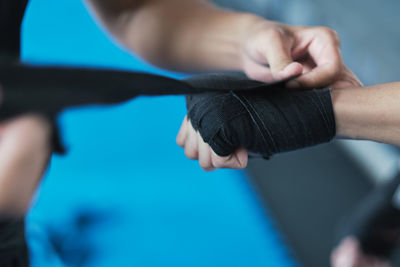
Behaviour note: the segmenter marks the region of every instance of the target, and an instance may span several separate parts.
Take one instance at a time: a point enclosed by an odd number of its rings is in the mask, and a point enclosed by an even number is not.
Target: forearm
[[[400,99],[400,82],[372,86],[363,88],[336,90],[332,90],[332,100],[334,108],[336,121],[337,136],[352,139],[365,139],[397,145],[400,145],[400,107],[399,103]]]
[[[50,155],[50,130],[48,124],[43,119],[34,117],[27,117],[18,119],[9,126],[7,132],[2,134],[0,146],[0,217],[6,216],[18,217],[24,214],[28,209],[37,186],[46,168]]]
[[[136,4],[123,4],[128,1],[120,0],[115,2],[122,2],[119,9],[115,3],[112,8],[102,4],[103,0],[89,0],[99,17],[111,33],[130,50],[134,51],[151,63],[171,69],[187,71],[194,70],[215,69],[213,70],[223,69],[238,70],[242,69],[241,51],[243,38],[249,27],[261,19],[253,15],[222,10],[205,1],[199,0],[174,0],[132,1]]]

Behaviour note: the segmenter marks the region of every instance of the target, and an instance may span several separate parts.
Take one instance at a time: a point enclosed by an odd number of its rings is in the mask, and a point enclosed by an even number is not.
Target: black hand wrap
[[[278,85],[282,88],[284,81],[268,84],[250,80],[246,78],[223,74],[211,74],[196,76],[196,78],[183,81],[150,74],[111,70],[53,67],[36,67],[21,65],[0,65],[0,81],[2,89],[2,102],[0,106],[0,121],[17,115],[29,113],[37,113],[43,115],[52,120],[65,108],[87,105],[100,104],[114,104],[129,100],[139,95],[175,95],[208,92],[228,92],[232,90],[247,90],[252,91],[268,89]],[[54,148],[56,152],[63,153],[63,148],[57,134],[57,127],[54,127]]]
[[[387,260],[399,243],[400,239],[400,209],[394,205],[394,196],[400,186],[400,175],[390,182],[377,188],[363,200],[355,211],[342,227],[340,238],[341,239],[348,236],[354,236],[359,240],[362,250],[369,255],[374,255]]]
[[[0,218],[0,267],[10,267],[29,266],[28,259],[28,250],[27,246],[25,242],[25,234],[24,219],[17,219],[13,220]]]
[[[243,147],[250,151],[268,158],[274,154],[315,145],[330,141],[336,134],[334,113],[329,89],[322,90],[304,91],[300,92],[288,91],[281,86],[268,88],[255,81],[247,81],[244,86],[248,88],[252,87],[256,89],[249,91],[244,90],[224,92],[214,92],[187,96],[188,117],[194,128],[219,156],[227,156],[233,152],[239,147]],[[187,80],[194,87],[199,86],[206,87],[203,79],[196,78]],[[235,83],[225,83],[225,89],[231,85],[231,89],[239,89]],[[207,86],[212,86],[212,79]]]
[[[156,75],[120,71],[89,69],[42,67],[33,67],[21,65],[0,65],[0,80],[3,91],[2,102],[0,108],[0,120],[26,113],[39,113],[51,119],[55,118],[64,108],[94,104],[114,104],[129,100],[139,95],[170,95],[189,94],[209,92],[208,94],[199,94],[189,98],[189,116],[194,126],[218,154],[227,155],[240,145],[254,152],[260,153],[267,157],[276,153],[314,145],[331,140],[335,134],[335,123],[329,90],[301,92],[290,92],[283,89],[285,81],[269,84],[251,80],[244,77],[224,74],[213,74],[201,75],[182,81]],[[62,152],[61,142],[54,138],[54,146],[57,152]]]

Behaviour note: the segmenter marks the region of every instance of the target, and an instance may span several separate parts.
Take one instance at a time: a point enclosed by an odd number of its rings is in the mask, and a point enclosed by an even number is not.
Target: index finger
[[[187,128],[187,122],[188,124],[187,116],[185,116],[182,122],[180,129],[176,138],[176,143],[181,147],[183,147],[185,143]]]
[[[309,59],[314,65],[310,71],[304,74],[295,81],[298,83],[292,83],[287,86],[292,87],[317,88],[325,87],[335,82],[339,77],[344,67],[344,65],[340,49],[340,41],[333,30],[320,29],[317,33],[315,39],[313,39],[309,45],[302,53],[306,53]],[[297,53],[301,53],[300,49]]]
[[[290,88],[322,88],[334,83],[339,77],[342,66],[339,62],[331,62],[318,66],[309,72],[304,74],[298,78],[293,81],[288,82],[287,86]]]

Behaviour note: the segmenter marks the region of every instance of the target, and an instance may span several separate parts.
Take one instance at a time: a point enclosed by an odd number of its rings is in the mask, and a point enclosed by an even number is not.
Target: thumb
[[[280,79],[287,78],[296,75],[301,74],[303,69],[301,64],[293,61],[291,54],[291,49],[293,42],[293,38],[286,33],[283,28],[279,27],[275,27],[270,29],[267,34],[267,43],[264,47],[264,55],[266,58],[266,60],[269,64],[271,72],[275,78]]]

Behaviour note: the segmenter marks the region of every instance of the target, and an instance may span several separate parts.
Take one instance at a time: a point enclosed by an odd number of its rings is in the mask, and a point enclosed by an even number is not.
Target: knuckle
[[[202,169],[203,168],[205,170],[211,169],[212,167],[211,163],[209,161],[203,160],[199,160],[199,163]]]
[[[340,38],[338,32],[333,29],[329,27],[323,26],[319,26],[321,27],[317,27],[317,29],[321,34],[334,41],[336,45],[339,45],[340,47]]]
[[[320,32],[325,34],[330,35],[333,33],[333,29],[329,27],[325,26],[318,26],[316,29]]]
[[[215,166],[217,168],[222,168],[226,167],[227,163],[227,159],[219,156],[216,156],[212,158],[212,162],[213,166]]]
[[[206,170],[211,168],[213,167],[212,163],[211,158],[210,156],[205,154],[206,153],[201,153],[203,154],[199,155],[199,164],[202,168]]]
[[[277,26],[272,26],[265,30],[265,34],[268,38],[272,39],[281,38],[284,34],[284,29],[282,27],[275,25]]]
[[[341,47],[341,42],[339,34],[338,35],[337,31],[333,30],[333,37],[338,47]]]
[[[248,164],[247,160],[246,160],[242,162],[238,162],[237,165],[238,169],[243,169],[247,167],[247,162]]]

